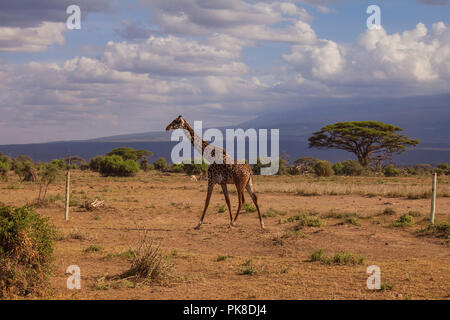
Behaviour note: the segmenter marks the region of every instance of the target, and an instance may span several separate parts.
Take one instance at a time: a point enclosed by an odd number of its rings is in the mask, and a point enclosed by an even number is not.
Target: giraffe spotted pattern
[[[252,178],[253,174],[251,167],[247,164],[241,164],[228,155],[225,149],[211,145],[207,142],[197,136],[192,128],[181,115],[180,115],[166,127],[166,131],[170,130],[183,129],[186,135],[190,140],[195,149],[201,153],[210,164],[208,170],[208,190],[204,209],[199,222],[195,229],[199,229],[203,222],[210,200],[213,189],[216,184],[220,184],[224,194],[230,217],[230,227],[234,226],[238,217],[242,206],[245,201],[244,196],[245,189],[248,192],[257,209],[259,219],[261,228],[264,229],[264,224],[258,203],[258,199],[254,191],[253,180]],[[234,220],[232,215],[230,201],[227,186],[229,184],[235,184],[238,195],[238,208]],[[220,152],[222,155],[221,161],[216,161],[216,153],[219,152],[218,157],[220,160]]]

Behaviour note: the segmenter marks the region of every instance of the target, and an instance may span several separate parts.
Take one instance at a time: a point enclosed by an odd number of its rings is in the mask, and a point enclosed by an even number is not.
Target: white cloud
[[[450,58],[450,29],[441,22],[433,25],[431,33],[423,23],[418,23],[415,29],[405,31],[399,35],[398,33],[390,35],[383,29],[379,30],[368,30],[361,35],[352,60],[352,64],[365,74],[370,79],[372,74],[385,79],[407,82],[427,82],[440,80],[442,78],[449,78],[450,74],[449,64]]]
[[[242,51],[246,46],[253,45],[252,41],[239,39],[232,35],[217,33],[196,40],[174,36],[160,37],[151,37],[142,43],[110,42],[98,58],[76,57],[61,63],[42,63],[34,62],[23,65],[10,65],[0,64],[0,107],[6,116],[1,122],[4,127],[19,123],[24,126],[38,123],[42,126],[71,127],[97,128],[95,135],[102,135],[97,126],[100,119],[105,132],[110,125],[123,132],[142,131],[146,125],[157,127],[164,118],[164,112],[188,114],[192,117],[206,113],[220,115],[238,114],[242,117],[271,110],[275,106],[292,106],[311,97],[353,97],[373,95],[407,95],[448,92],[450,77],[450,41],[449,28],[442,23],[436,23],[429,30],[422,24],[401,34],[389,34],[384,30],[364,32],[355,44],[345,46],[330,40],[317,38],[313,30],[306,25],[299,25],[311,31],[303,44],[292,43],[290,51],[283,56],[286,65],[256,71],[251,69],[242,62]]]
[[[46,50],[51,45],[56,43],[59,44],[64,44],[64,38],[63,33],[66,29],[65,23],[47,22],[43,22],[40,26],[36,27],[23,28],[15,27],[0,27],[0,51],[17,52],[17,51],[32,52],[37,52]]]
[[[297,69],[302,71],[307,74],[309,73],[311,77],[319,79],[326,79],[342,71],[345,63],[345,60],[343,56],[343,49],[336,43],[330,40],[321,40],[312,45],[296,45],[291,48],[291,53],[283,55],[284,60],[296,67]]]
[[[120,42],[122,43],[109,42],[106,47],[103,59],[105,63],[115,69],[122,71],[130,71],[138,73],[148,73],[152,75],[163,76],[184,76],[220,74],[223,75],[234,75],[245,74],[247,71],[247,66],[243,63],[239,61],[241,47],[241,41],[225,36],[216,36],[211,37],[211,43],[206,42],[204,44],[194,40],[189,40],[172,36],[164,37],[150,37],[145,43],[139,44]]]
[[[118,133],[157,130],[165,120],[165,114],[185,114],[192,118],[206,114],[238,122],[245,118],[277,108],[297,106],[312,97],[365,97],[371,95],[416,95],[448,92],[450,85],[450,29],[442,21],[428,28],[422,24],[402,33],[390,34],[384,29],[363,32],[355,43],[347,44],[319,38],[311,26],[309,15],[292,1],[264,1],[248,2],[240,0],[221,1],[201,0],[175,0],[171,2],[155,0],[150,2],[160,29],[158,35],[134,42],[108,42],[106,46],[95,48],[96,57],[76,57],[60,63],[45,63],[33,62],[21,65],[6,65],[0,61],[0,108],[4,117],[0,121],[2,128],[22,126],[58,127],[71,138],[70,127],[90,132],[90,136],[110,134],[112,125]],[[64,24],[45,23],[37,28],[12,29],[9,33],[0,33],[0,50],[20,51],[41,51],[54,43],[63,43]],[[290,46],[279,65],[252,69],[245,51],[246,47],[255,47],[262,42],[283,42]],[[316,4],[327,5],[327,0]]]
[[[450,29],[442,21],[433,25],[431,33],[424,24],[418,23],[414,29],[405,31],[401,33],[389,34],[384,29],[376,30],[368,30],[361,34],[356,43],[348,46],[341,45],[330,40],[320,39],[311,45],[292,45],[290,53],[283,55],[283,59],[303,75],[312,79],[325,80],[343,83],[367,84],[372,86],[382,82],[396,83],[401,86],[410,83],[434,83],[440,81],[448,81],[450,77]]]
[[[221,1],[189,0],[174,0],[169,3],[164,0],[150,0],[145,2],[150,6],[155,21],[162,31],[172,34],[187,35],[207,35],[213,33],[224,33],[241,39],[297,43],[311,40],[315,35],[308,23],[313,19],[305,9],[297,6],[293,2],[283,1],[263,1],[249,2],[241,0]],[[282,23],[287,25],[283,27],[276,27]]]

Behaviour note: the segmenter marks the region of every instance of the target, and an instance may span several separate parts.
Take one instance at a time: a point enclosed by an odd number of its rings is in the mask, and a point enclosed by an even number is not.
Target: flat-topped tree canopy
[[[398,133],[404,130],[392,124],[388,124],[378,121],[354,121],[350,122],[340,122],[323,127],[320,131],[314,132],[312,136],[308,139],[310,148],[315,147],[321,149],[329,149],[331,148],[345,150],[354,153],[357,157],[362,166],[366,166],[372,161],[381,161],[390,159],[393,153],[401,154],[406,151],[406,146],[415,146],[421,142],[416,139],[410,139],[410,137]]]
[[[67,157],[63,160],[67,163],[73,164],[77,163],[82,164],[80,163],[85,163],[86,161],[82,157],[78,156],[69,156]]]
[[[113,150],[108,153],[107,152],[107,156],[117,155],[122,157],[125,160],[131,160],[135,161],[138,160],[142,160],[148,157],[150,157],[154,154],[150,151],[144,150],[136,150],[132,148],[126,147],[121,147]]]

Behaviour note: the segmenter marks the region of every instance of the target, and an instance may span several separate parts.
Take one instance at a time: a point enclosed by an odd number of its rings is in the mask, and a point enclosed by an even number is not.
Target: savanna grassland
[[[102,177],[97,173],[74,170],[72,174],[70,221],[64,221],[64,179],[60,179],[49,188],[49,205],[34,209],[40,214],[49,218],[59,231],[55,244],[55,267],[50,280],[50,288],[43,298],[50,299],[450,299],[450,253],[448,229],[428,229],[430,205],[431,176],[405,177],[337,177],[323,178],[292,176],[255,176],[255,184],[267,230],[261,231],[254,207],[248,204],[240,215],[236,227],[228,228],[229,218],[221,188],[216,186],[203,226],[200,230],[194,230],[202,210],[206,194],[206,181],[193,181],[184,173],[139,172],[136,177],[122,178]],[[147,238],[160,245],[171,267],[165,281],[150,284],[136,283],[128,279],[110,280],[130,268],[133,252],[144,232]],[[39,193],[35,184],[18,181],[12,174],[7,182],[0,182],[0,202],[17,207],[32,203]],[[438,177],[436,223],[450,221],[450,176]],[[81,269],[81,290],[67,290],[66,267],[77,264]],[[368,290],[366,268],[374,264],[381,268],[382,290]],[[85,201],[96,199],[105,200],[105,207],[91,212],[78,207]],[[233,212],[237,206],[235,187],[230,187]]]

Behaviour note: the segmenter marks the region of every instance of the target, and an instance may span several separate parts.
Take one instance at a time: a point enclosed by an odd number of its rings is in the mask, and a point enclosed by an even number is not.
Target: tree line
[[[285,159],[279,158],[279,175],[303,175],[314,174],[318,176],[344,175],[351,176],[381,174],[389,176],[424,174],[434,172],[441,174],[450,174],[450,166],[446,163],[442,163],[435,168],[428,164],[420,164],[406,168],[397,168],[392,162],[392,155],[404,153],[407,147],[413,147],[420,143],[418,139],[412,139],[401,133],[402,129],[396,126],[375,121],[354,121],[352,122],[340,122],[326,126],[316,132],[308,139],[310,148],[329,149],[338,149],[347,151],[354,154],[357,160],[348,160],[334,163],[309,157],[303,157],[296,160],[291,164]],[[184,172],[190,175],[205,175],[209,166],[203,161],[200,165],[193,162],[189,164],[168,164],[165,158],[161,157],[152,163],[148,160],[154,155],[151,151],[122,147],[113,150],[104,155],[92,158],[87,162],[82,158],[75,156],[43,163],[35,164],[29,156],[18,156],[13,159],[0,153],[0,178],[4,180],[8,178],[8,172],[13,171],[18,175],[21,181],[30,181],[39,183],[41,192],[45,196],[48,185],[55,179],[59,172],[69,168],[94,171],[99,173],[103,176],[117,176],[126,177],[135,176],[140,170],[144,171],[155,170],[166,172]],[[263,165],[260,158],[256,164],[252,165],[254,173],[259,174]]]

